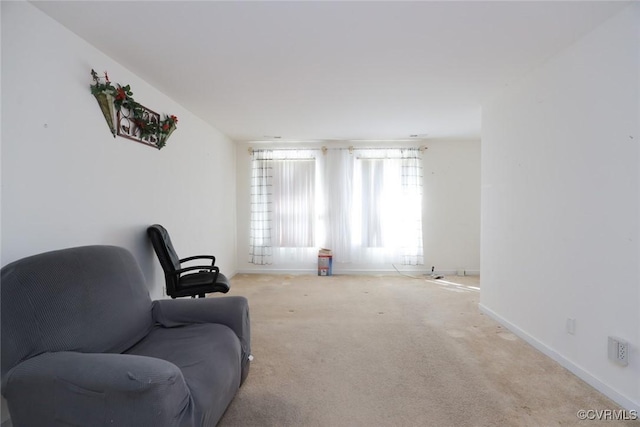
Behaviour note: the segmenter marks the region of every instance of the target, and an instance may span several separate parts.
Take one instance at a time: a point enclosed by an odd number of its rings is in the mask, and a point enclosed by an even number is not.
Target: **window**
[[[336,262],[423,264],[422,237],[422,196],[421,153],[420,149],[333,149],[326,151],[325,155],[318,155],[319,150],[259,150],[253,152],[253,165],[250,263],[259,264],[271,264],[273,257],[291,261],[314,262],[317,248],[321,246],[332,248]]]
[[[257,150],[253,152],[252,169],[250,250],[250,262],[259,265],[272,264],[274,258],[279,259],[287,258],[291,261],[302,261],[317,248],[316,241],[317,219],[316,187],[317,185],[316,150]]]
[[[353,226],[351,231],[353,244],[351,252],[354,261],[373,263],[401,263],[407,265],[423,265],[422,236],[422,195],[421,154],[418,149],[376,149],[374,150],[355,150],[354,155],[353,214],[351,218]]]

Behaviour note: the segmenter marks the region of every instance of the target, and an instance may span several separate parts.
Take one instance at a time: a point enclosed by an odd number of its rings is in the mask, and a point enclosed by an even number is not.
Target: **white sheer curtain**
[[[353,157],[348,150],[344,149],[327,150],[324,156],[323,204],[322,226],[323,224],[322,246],[332,249],[334,262],[345,263],[352,261],[353,245],[351,232],[353,224],[352,212],[353,206]]]

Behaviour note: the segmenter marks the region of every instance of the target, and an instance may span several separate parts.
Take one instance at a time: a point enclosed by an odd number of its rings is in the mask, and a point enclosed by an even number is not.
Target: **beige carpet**
[[[434,283],[398,275],[382,276],[343,276],[239,275],[233,278],[231,294],[248,296],[252,318],[252,345],[255,358],[248,378],[219,424],[223,426],[505,426],[639,425],[639,422],[597,421],[580,421],[576,414],[580,410],[620,410],[618,406],[557,364],[478,311],[479,292],[468,287]],[[448,277],[444,279],[478,287],[477,278]]]

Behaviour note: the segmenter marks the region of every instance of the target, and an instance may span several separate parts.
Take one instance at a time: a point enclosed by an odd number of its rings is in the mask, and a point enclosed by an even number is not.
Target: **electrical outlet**
[[[618,344],[618,359],[624,366],[628,365],[628,343],[623,341],[619,341]]]
[[[616,337],[610,336],[608,338],[608,358],[612,361],[622,366],[628,366],[628,361],[629,353],[628,342]]]

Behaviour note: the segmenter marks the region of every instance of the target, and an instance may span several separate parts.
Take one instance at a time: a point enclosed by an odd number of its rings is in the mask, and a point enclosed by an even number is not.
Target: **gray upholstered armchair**
[[[28,257],[5,266],[1,272],[1,356],[2,394],[7,400],[14,427],[67,425],[86,426],[215,426],[248,374],[250,361],[250,327],[247,300],[242,297],[225,297],[212,299],[151,301],[137,262],[126,249],[110,246],[87,246],[56,251]]]

